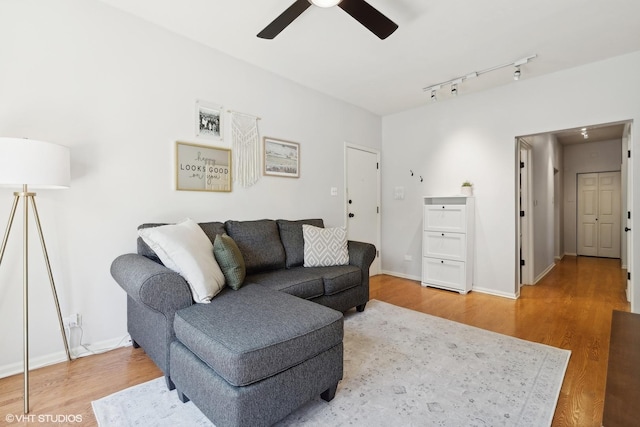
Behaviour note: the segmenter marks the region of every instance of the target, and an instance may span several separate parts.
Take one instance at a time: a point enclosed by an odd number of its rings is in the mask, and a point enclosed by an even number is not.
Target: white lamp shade
[[[311,4],[312,3],[317,6],[322,8],[326,8],[336,6],[342,0],[311,0]]]
[[[21,138],[6,138],[0,137],[0,186],[15,187],[21,187],[25,185],[32,188],[68,188],[70,181],[70,151],[68,147],[46,142]]]

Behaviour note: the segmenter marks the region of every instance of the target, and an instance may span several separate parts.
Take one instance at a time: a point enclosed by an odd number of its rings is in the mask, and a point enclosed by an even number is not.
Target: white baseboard
[[[555,263],[550,265],[549,265],[545,270],[534,279],[534,285],[538,283],[541,280],[555,267]]]
[[[116,349],[117,348],[131,346],[131,339],[127,334],[126,336],[103,341],[93,344],[88,344],[75,347],[70,349],[72,359],[93,355]],[[66,352],[64,351],[57,352],[29,359],[29,371],[47,366],[67,361]],[[12,375],[21,374],[24,369],[22,361],[0,366],[0,378],[4,378]]]
[[[420,276],[414,276],[402,273],[395,272],[386,270],[382,270],[380,274],[384,274],[402,278],[410,280],[418,281],[418,282],[422,281]]]
[[[514,293],[502,292],[480,287],[478,287],[474,285],[473,287],[472,285],[472,292],[476,292],[491,295],[510,299],[514,299],[514,300],[519,298],[519,295]]]
[[[565,253],[564,256],[572,256],[576,257],[578,256],[577,253]]]

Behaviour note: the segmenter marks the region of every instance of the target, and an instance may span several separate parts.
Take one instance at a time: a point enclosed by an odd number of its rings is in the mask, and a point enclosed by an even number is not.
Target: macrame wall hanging
[[[258,127],[258,123],[259,117],[231,111],[232,144],[233,158],[233,180],[243,187],[248,187],[256,183],[260,177],[261,173],[260,156],[260,139]]]

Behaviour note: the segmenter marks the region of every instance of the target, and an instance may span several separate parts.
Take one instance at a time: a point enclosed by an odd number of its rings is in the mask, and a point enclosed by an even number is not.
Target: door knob
[[[351,213],[350,214],[349,212],[348,217],[351,218],[355,217],[355,214]]]
[[[631,229],[627,227],[625,227],[624,230],[626,232],[631,231]]]
[[[350,198],[348,201],[349,204],[352,204],[352,200]]]

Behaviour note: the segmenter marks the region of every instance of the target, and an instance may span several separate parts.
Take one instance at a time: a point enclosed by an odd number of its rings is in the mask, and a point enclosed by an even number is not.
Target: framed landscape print
[[[264,137],[264,175],[298,178],[300,175],[300,147],[298,143],[280,140],[274,138]]]
[[[231,192],[231,150],[229,149],[195,144],[183,142],[176,142],[176,190],[199,191],[226,192]]]
[[[218,140],[223,140],[223,107],[215,104],[200,100],[196,100],[196,136],[201,137]]]

